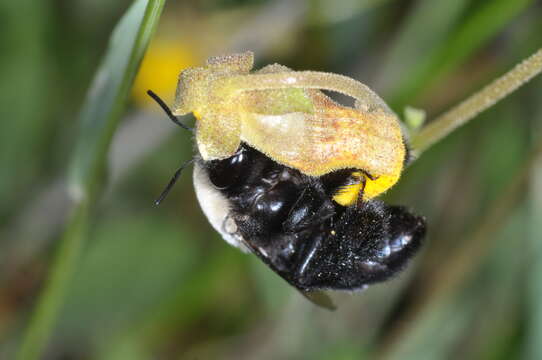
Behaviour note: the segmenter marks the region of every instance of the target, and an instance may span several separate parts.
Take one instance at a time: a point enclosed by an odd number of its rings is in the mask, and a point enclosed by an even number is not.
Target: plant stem
[[[78,259],[86,235],[89,207],[87,202],[84,201],[79,203],[73,212],[63,237],[47,282],[36,307],[34,316],[18,355],[18,359],[23,360],[38,358],[41,351],[45,346],[54,325],[54,320],[57,316],[70,281],[72,272]]]
[[[165,0],[136,0],[119,22],[113,33],[109,48],[102,64],[96,73],[93,85],[88,92],[79,120],[82,127],[72,162],[71,186],[75,189],[74,194],[75,203],[55,258],[52,264],[48,279],[40,296],[24,337],[18,356],[18,360],[32,360],[40,358],[54,330],[56,320],[61,308],[87,236],[87,229],[90,218],[91,209],[99,197],[100,183],[106,170],[106,160],[112,138],[125,107],[133,81],[163,8]]]
[[[460,126],[464,124],[521,86],[542,71],[542,49],[539,50],[517,65],[511,70],[459,104],[438,117],[413,137],[411,143],[414,151],[418,155]]]

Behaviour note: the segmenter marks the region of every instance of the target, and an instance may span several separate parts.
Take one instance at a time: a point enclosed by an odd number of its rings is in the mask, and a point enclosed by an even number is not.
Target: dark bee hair
[[[274,271],[292,285],[302,291],[329,290],[359,290],[372,283],[386,280],[401,270],[417,251],[424,237],[426,228],[424,219],[401,206],[391,206],[374,199],[362,201],[356,205],[345,207],[334,202],[331,197],[341,185],[348,182],[349,171],[339,171],[317,178],[307,176],[294,169],[279,164],[243,143],[235,155],[223,160],[204,161],[200,158],[196,161],[195,184],[202,207],[217,230],[231,243],[253,252]],[[210,192],[222,199],[223,212],[212,208],[213,202],[205,198]]]

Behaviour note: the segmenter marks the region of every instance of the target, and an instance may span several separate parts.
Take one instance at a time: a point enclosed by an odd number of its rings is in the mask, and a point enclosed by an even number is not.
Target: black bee
[[[201,207],[215,229],[231,244],[254,253],[273,270],[293,286],[305,293],[317,290],[360,290],[372,283],[386,280],[402,269],[419,248],[426,228],[424,219],[399,206],[390,206],[379,200],[367,200],[353,206],[345,207],[334,202],[331,198],[338,188],[349,181],[350,171],[339,171],[317,178],[307,176],[294,169],[279,164],[244,143],[235,155],[227,159],[210,161],[196,160],[194,175],[194,184]]]
[[[426,232],[425,220],[402,206],[390,206],[377,199],[364,199],[351,206],[344,206],[333,200],[336,195],[356,181],[352,176],[356,169],[343,169],[318,177],[308,176],[295,169],[278,163],[246,144],[242,143],[237,152],[231,157],[220,160],[203,160],[201,156],[195,156],[194,184],[199,203],[211,224],[228,243],[258,256],[265,264],[312,301],[329,308],[334,307],[321,290],[361,290],[373,283],[384,281],[403,269],[419,248]],[[186,128],[156,95],[148,92],[159,103],[174,122]],[[176,173],[156,203],[161,203],[179,176],[183,166]]]

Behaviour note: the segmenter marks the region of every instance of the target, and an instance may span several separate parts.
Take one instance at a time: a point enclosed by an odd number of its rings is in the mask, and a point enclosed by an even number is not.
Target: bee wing
[[[331,311],[337,310],[337,307],[332,300],[328,293],[324,291],[308,291],[298,290],[303,296],[314,304]]]
[[[286,281],[292,286],[298,290],[301,295],[314,304],[328,310],[333,311],[337,309],[331,298],[326,291],[320,290],[314,290],[308,291],[304,289],[298,287],[296,283],[291,280],[287,273],[279,270],[273,263],[263,249],[260,248],[243,238],[242,242],[251,252],[257,256],[272,270]]]

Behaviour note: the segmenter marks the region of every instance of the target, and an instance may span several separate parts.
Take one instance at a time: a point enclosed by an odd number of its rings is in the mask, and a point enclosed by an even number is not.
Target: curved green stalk
[[[437,118],[418,133],[413,136],[411,144],[417,155],[418,155],[432,145],[442,139],[454,130],[467,122],[483,111],[487,109],[531,79],[542,71],[542,49],[539,50],[517,65],[511,70],[459,104]]]
[[[31,360],[40,358],[54,329],[55,321],[64,301],[65,295],[78,261],[87,236],[87,228],[92,208],[98,197],[99,187],[105,173],[106,157],[112,137],[125,107],[133,81],[161,13],[165,0],[136,0],[118,24],[112,36],[109,49],[89,91],[80,116],[81,130],[72,162],[70,183],[75,202],[72,212],[50,271],[48,280],[38,301],[18,354],[18,360]]]

